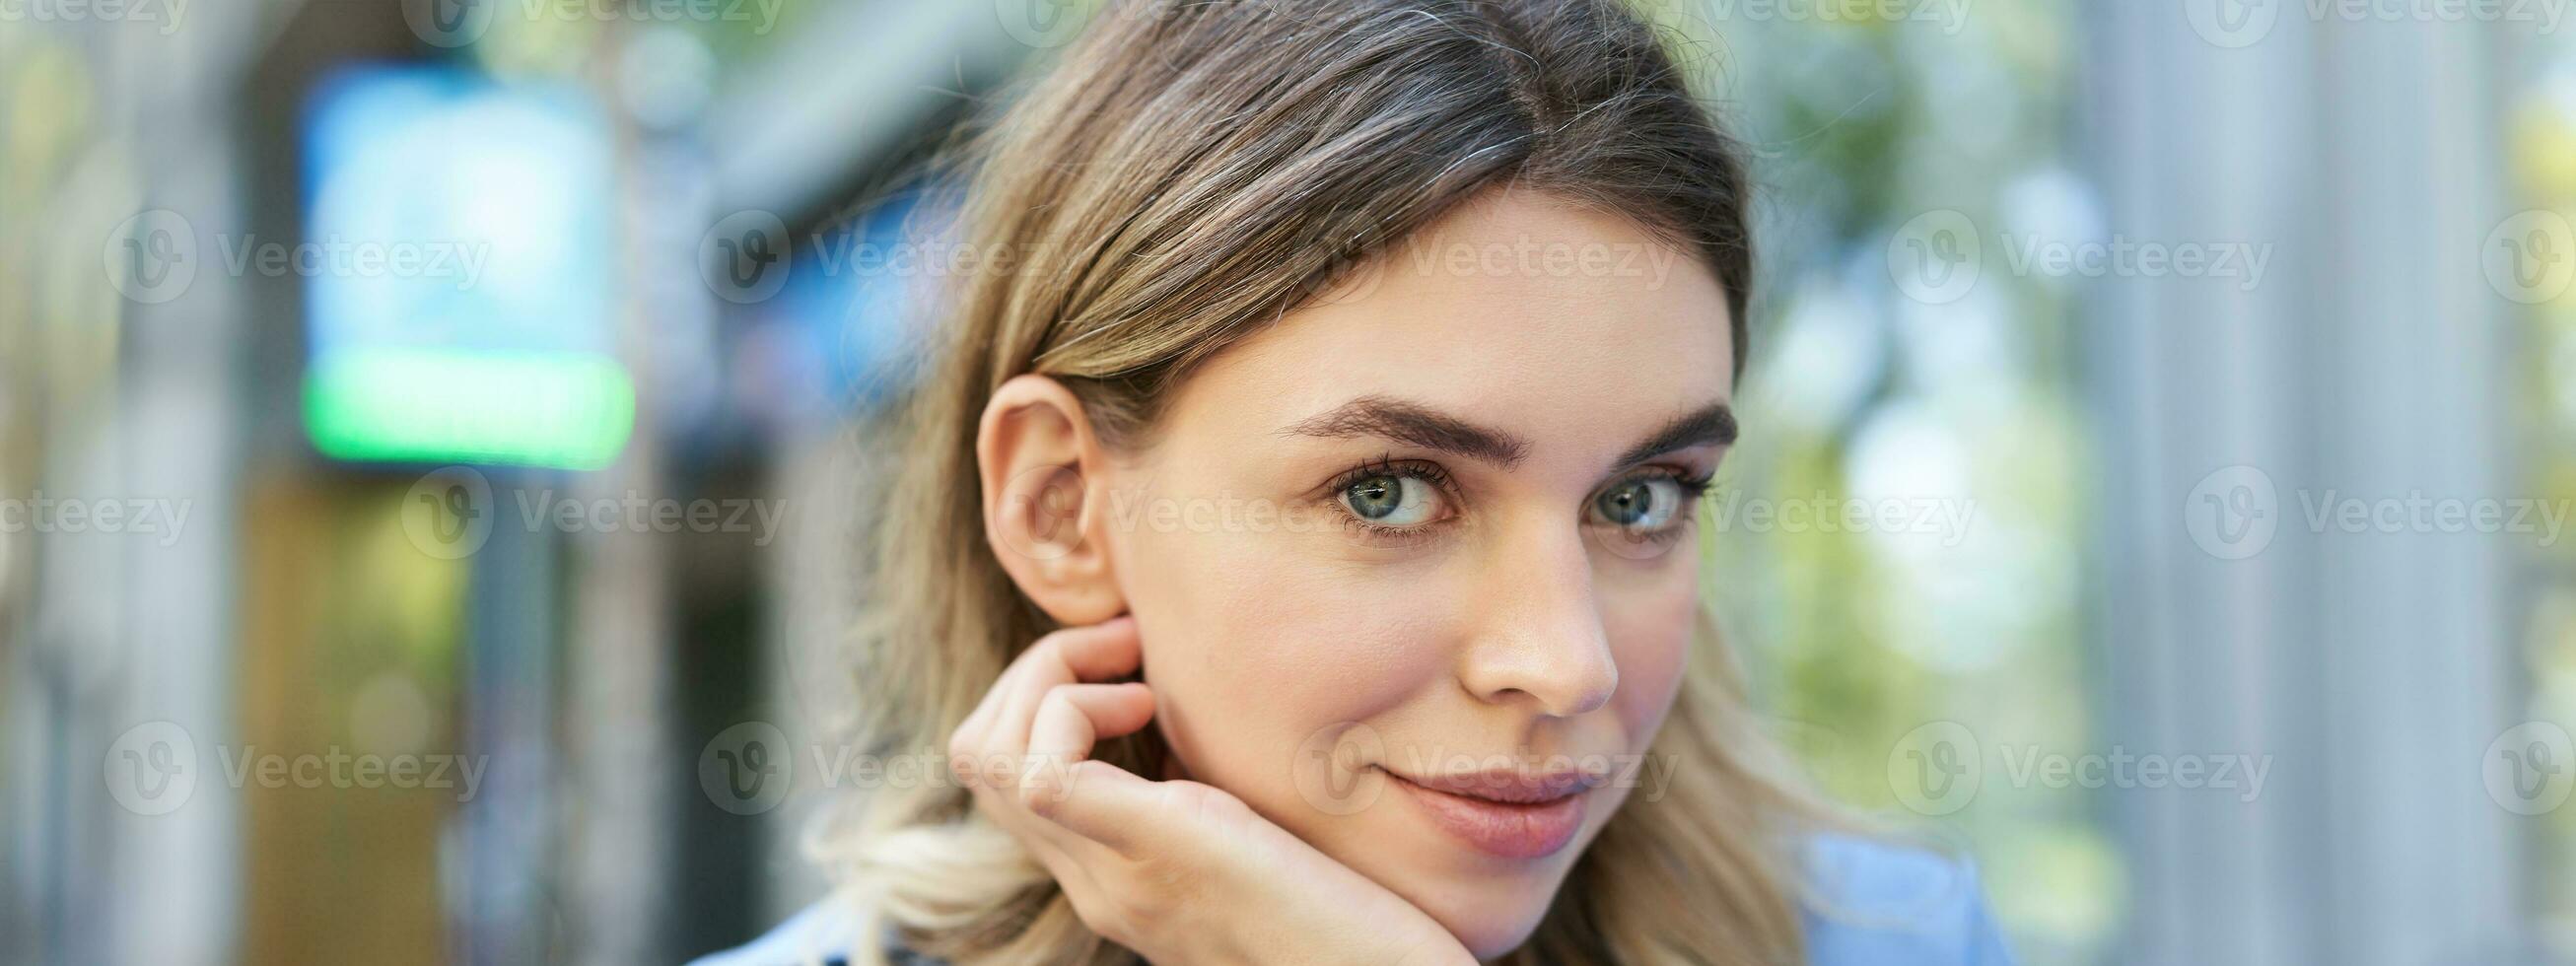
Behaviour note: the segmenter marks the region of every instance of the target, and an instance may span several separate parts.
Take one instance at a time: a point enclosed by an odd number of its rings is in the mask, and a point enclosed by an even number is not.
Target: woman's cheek
[[[1447,601],[1360,568],[1318,561],[1291,548],[1250,549],[1226,561],[1245,579],[1210,583],[1225,588],[1224,598],[1205,601],[1205,607],[1244,647],[1217,669],[1236,680],[1254,707],[1278,709],[1299,727],[1314,728],[1367,719],[1419,689],[1423,677],[1443,671],[1436,617]]]
[[[1652,574],[1652,579],[1620,583],[1602,589],[1603,620],[1619,670],[1620,683],[1612,702],[1633,751],[1648,747],[1678,692],[1697,625],[1700,602],[1694,561],[1676,560],[1669,570]]]
[[[1445,671],[1446,664],[1423,647],[1438,640],[1431,615],[1442,605],[1418,595],[1389,595],[1381,582],[1288,545],[1300,535],[1272,533],[1152,534],[1133,542],[1131,579],[1124,583],[1143,636],[1149,680],[1156,688],[1165,735],[1195,776],[1222,786],[1287,775],[1285,767],[1307,735],[1344,723],[1371,720],[1420,689],[1423,677]]]

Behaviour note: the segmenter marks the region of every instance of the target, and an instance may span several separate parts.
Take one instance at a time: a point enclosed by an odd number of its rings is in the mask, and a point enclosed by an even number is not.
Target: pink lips
[[[1584,819],[1584,793],[1599,783],[1599,778],[1579,771],[1529,775],[1501,772],[1415,777],[1386,773],[1408,792],[1435,824],[1472,847],[1501,858],[1528,859],[1548,856],[1562,850],[1580,830]]]

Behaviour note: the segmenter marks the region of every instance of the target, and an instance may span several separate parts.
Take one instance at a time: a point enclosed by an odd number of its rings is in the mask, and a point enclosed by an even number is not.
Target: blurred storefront
[[[166,540],[142,539],[142,513],[115,526],[29,528],[0,538],[9,781],[0,958],[15,961],[667,962],[741,941],[811,895],[794,840],[808,803],[782,808],[785,788],[711,787],[691,765],[736,723],[820,721],[792,684],[832,674],[782,655],[827,652],[848,614],[840,585],[848,413],[883,393],[901,294],[844,271],[818,243],[900,217],[899,175],[956,116],[1037,48],[1001,32],[987,9],[919,4],[578,5],[320,0],[178,7],[169,31],[120,17],[0,24],[9,156],[0,280],[0,477],[9,491],[159,509]],[[37,223],[88,227],[79,246]]]

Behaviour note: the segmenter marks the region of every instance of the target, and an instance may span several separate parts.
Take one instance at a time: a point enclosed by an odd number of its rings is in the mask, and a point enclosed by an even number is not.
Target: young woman
[[[986,268],[953,288],[874,521],[861,748],[943,748],[948,780],[869,790],[819,838],[835,894],[724,962],[1185,963],[1996,963],[2004,957],[1965,865],[1861,837],[1802,791],[1754,716],[1701,601],[1693,506],[1738,430],[1729,404],[1744,360],[1751,271],[1744,168],[1646,26],[1611,0],[1236,0],[1113,7],[978,144],[959,228]]]

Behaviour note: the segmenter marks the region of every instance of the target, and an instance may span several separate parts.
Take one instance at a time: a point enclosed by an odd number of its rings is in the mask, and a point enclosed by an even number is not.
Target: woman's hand
[[[1145,683],[1100,684],[1138,669],[1142,657],[1134,620],[1123,616],[1098,625],[1060,630],[1042,638],[1012,663],[951,739],[952,768],[973,789],[977,810],[1012,833],[1045,865],[1087,927],[1157,963],[1332,963],[1473,964],[1475,958],[1428,915],[1257,814],[1233,795],[1197,781],[1150,781],[1088,756],[1096,741],[1140,731],[1154,714],[1154,695]]]

